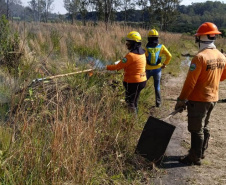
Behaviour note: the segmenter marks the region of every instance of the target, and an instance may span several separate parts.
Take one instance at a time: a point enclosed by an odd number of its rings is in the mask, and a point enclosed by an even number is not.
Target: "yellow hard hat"
[[[153,29],[149,31],[148,36],[149,37],[158,37],[159,35],[157,30]]]
[[[141,42],[141,35],[139,33],[135,31],[132,31],[127,35],[126,40],[129,41]]]

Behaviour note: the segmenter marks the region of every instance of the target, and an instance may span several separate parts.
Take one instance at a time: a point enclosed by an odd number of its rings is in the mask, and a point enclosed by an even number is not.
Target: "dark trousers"
[[[137,110],[137,106],[139,97],[141,90],[145,87],[146,83],[146,81],[142,82],[136,83],[131,83],[123,82],[123,84],[125,88],[125,100],[129,107],[129,108],[133,108],[131,109]]]
[[[192,101],[188,101],[187,105],[188,115],[188,130],[191,134],[191,150],[194,151],[197,157],[200,158],[203,152],[207,149],[209,137],[210,136],[209,125],[209,121],[211,113],[216,103],[217,102],[202,102]]]

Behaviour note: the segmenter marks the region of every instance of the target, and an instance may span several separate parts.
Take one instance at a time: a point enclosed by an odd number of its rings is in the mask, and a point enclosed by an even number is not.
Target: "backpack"
[[[156,48],[147,47],[148,54],[147,59],[147,64],[153,66],[154,66],[158,65],[161,61],[161,57],[159,57],[159,56],[161,49],[162,45],[160,44],[155,47]]]

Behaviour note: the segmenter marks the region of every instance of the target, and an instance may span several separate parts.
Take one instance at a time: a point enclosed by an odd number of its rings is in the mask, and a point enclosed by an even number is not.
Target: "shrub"
[[[0,61],[0,65],[2,65],[6,67],[8,69],[9,73],[16,75],[18,74],[18,68],[20,63],[20,59],[22,55],[22,54],[19,50],[19,45],[20,41],[19,40],[19,36],[17,32],[12,33],[8,21],[5,16],[2,16],[0,19]]]

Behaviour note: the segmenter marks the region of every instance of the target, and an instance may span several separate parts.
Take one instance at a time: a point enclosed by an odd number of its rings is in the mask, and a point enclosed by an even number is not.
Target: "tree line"
[[[84,25],[85,25],[86,20],[90,19],[90,15],[95,15],[95,20],[104,21],[107,29],[108,23],[115,21],[124,21],[125,23],[129,21],[132,22],[146,22],[151,25],[157,20],[161,30],[167,30],[167,25],[171,23],[175,18],[178,14],[177,8],[180,4],[180,0],[64,0],[64,4],[66,9],[71,17],[72,23],[75,17],[79,14],[82,20]],[[132,19],[135,14],[140,19]],[[91,12],[95,12],[95,14],[91,14]]]
[[[211,2],[213,1],[207,1],[203,3],[193,3],[187,6],[181,4],[180,6],[181,0],[63,0],[64,6],[67,11],[66,15],[55,14],[51,13],[53,9],[53,4],[55,0],[30,0],[27,7],[21,6],[20,0],[7,0],[9,3],[9,10],[10,17],[19,17],[20,20],[31,21],[55,22],[62,21],[69,21],[74,25],[75,20],[79,20],[85,25],[87,21],[93,21],[94,23],[98,23],[98,21],[104,21],[107,29],[110,23],[117,21],[136,26],[140,26],[150,28],[154,28],[165,31],[178,32],[186,32],[190,33],[194,32],[200,24],[207,21],[214,22],[217,26],[223,30],[226,28],[226,14],[224,13],[226,10],[226,4],[219,1]],[[6,14],[6,0],[0,0],[0,14]]]
[[[39,21],[48,22],[50,13],[53,9],[53,4],[54,0],[32,0],[28,1],[28,6],[23,8],[21,0],[0,0],[0,15],[6,15],[6,17],[10,17],[11,19],[15,18],[19,18],[20,20],[31,21]]]

